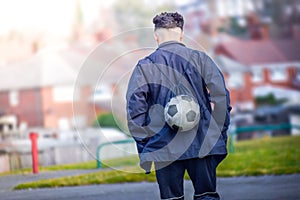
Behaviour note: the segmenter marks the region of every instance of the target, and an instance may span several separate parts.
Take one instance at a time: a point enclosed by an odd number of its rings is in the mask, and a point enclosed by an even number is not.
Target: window
[[[10,91],[9,94],[9,100],[10,106],[17,106],[19,103],[19,92],[17,91]]]
[[[228,86],[231,88],[239,88],[243,87],[244,83],[243,74],[244,73],[234,72],[230,74],[229,75],[228,82]]]
[[[100,85],[102,86],[98,86],[95,91],[94,94],[94,101],[98,101],[109,100],[112,98],[112,94],[111,94],[112,92],[109,86],[105,85]]]
[[[72,86],[56,86],[58,87],[54,87],[52,91],[53,91],[53,98],[55,102],[70,102],[79,100],[80,96],[79,89],[76,89]]]
[[[59,118],[58,121],[58,128],[61,130],[70,130],[70,126],[69,119],[67,118],[61,117],[63,118]]]
[[[263,72],[262,68],[256,68],[252,70],[252,81],[255,83],[262,82],[263,80]]]
[[[271,68],[270,71],[270,79],[273,81],[283,81],[287,80],[287,73],[285,68],[280,68],[276,67],[278,68]]]

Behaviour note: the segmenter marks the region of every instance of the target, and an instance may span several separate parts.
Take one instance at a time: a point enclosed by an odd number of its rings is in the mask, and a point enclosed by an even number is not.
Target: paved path
[[[140,183],[109,184],[85,186],[48,189],[22,190],[18,191],[12,191],[11,188],[18,183],[36,180],[43,178],[50,178],[91,172],[96,170],[88,170],[84,171],[71,171],[42,173],[38,175],[24,175],[6,176],[0,177],[0,200],[50,200],[54,199],[61,200],[65,200],[69,199],[76,200],[82,199],[87,200],[134,200],[138,199],[151,200],[159,199],[158,188],[156,183],[148,183],[144,182]],[[300,182],[300,174],[293,175],[271,176],[247,177],[218,178],[218,190],[224,200],[265,200],[300,199],[300,194],[299,190]],[[186,181],[185,184],[186,199],[191,200],[193,192],[192,186],[190,181]]]
[[[21,183],[34,181],[44,179],[56,178],[66,176],[72,176],[82,174],[95,172],[100,171],[96,169],[92,169],[90,170],[71,170],[57,171],[41,172],[38,174],[34,174],[16,175],[0,176],[0,193],[6,191],[10,190],[15,186]],[[0,200],[2,200],[1,197]]]

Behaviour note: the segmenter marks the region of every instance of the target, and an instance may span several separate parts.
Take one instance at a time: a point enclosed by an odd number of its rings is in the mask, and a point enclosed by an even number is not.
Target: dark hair
[[[183,30],[184,21],[183,16],[176,12],[174,13],[170,13],[164,12],[160,14],[155,16],[153,19],[153,23],[155,24],[155,30],[158,28],[166,28],[164,29],[174,28],[178,27],[182,29],[180,30]]]

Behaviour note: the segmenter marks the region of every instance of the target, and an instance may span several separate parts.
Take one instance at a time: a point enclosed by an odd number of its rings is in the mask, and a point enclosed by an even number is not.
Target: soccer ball
[[[179,95],[172,98],[171,99],[167,104],[164,110],[164,112],[165,120],[170,127],[174,129],[178,129],[182,131],[187,131],[193,128],[198,124],[200,117],[200,110],[199,106],[196,102],[193,97],[186,95]]]

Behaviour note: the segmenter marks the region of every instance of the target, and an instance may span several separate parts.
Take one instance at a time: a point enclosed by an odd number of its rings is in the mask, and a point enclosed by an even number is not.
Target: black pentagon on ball
[[[189,111],[186,115],[188,123],[189,122],[193,122],[195,120],[196,116],[196,112],[191,110],[192,111]]]
[[[168,109],[168,113],[172,118],[178,111],[176,105],[170,105]]]
[[[180,128],[176,125],[174,125],[173,124],[172,129],[177,130]]]
[[[189,102],[193,101],[193,98],[189,96],[185,95],[184,95],[180,97],[183,99],[181,100],[185,100]]]

